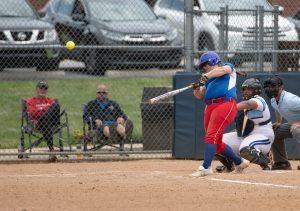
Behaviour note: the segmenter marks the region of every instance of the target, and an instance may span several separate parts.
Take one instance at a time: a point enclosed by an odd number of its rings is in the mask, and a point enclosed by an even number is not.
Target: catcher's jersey
[[[222,76],[209,79],[205,86],[206,90],[205,96],[205,100],[209,100],[212,99],[226,96],[228,97],[237,98],[236,91],[236,80],[237,74],[236,76],[236,71],[233,64],[229,63],[225,63],[220,66],[230,66],[232,70],[231,74],[226,74]]]
[[[249,135],[245,137],[238,137],[237,132],[233,132],[227,133],[223,135],[223,142],[227,144],[237,153],[243,148],[247,146],[256,148],[259,151],[265,154],[269,152],[272,144],[274,140],[274,133],[271,121],[263,125],[259,125],[259,123],[264,122],[270,119],[271,115],[267,104],[263,98],[257,95],[253,98],[249,99],[255,101],[258,105],[257,109],[254,110],[257,111],[262,112],[255,116],[257,117],[251,119],[255,124],[253,131]],[[252,115],[253,117],[256,115]]]
[[[259,116],[252,118],[250,112],[247,112],[247,117],[252,120],[255,124],[256,125],[260,123],[264,122],[270,119],[271,117],[270,111],[268,106],[264,99],[264,98],[261,97],[257,95],[252,98],[248,100],[252,100],[256,102],[258,106],[255,110],[251,110],[253,111],[257,111],[261,113],[261,116],[257,115]],[[270,122],[269,124],[271,124]]]

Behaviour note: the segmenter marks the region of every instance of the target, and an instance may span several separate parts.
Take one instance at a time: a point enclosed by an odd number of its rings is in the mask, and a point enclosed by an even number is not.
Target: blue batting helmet
[[[212,51],[208,51],[201,55],[199,63],[200,68],[202,68],[205,63],[207,63],[212,66],[218,64],[220,62],[220,58],[218,54],[216,52]]]

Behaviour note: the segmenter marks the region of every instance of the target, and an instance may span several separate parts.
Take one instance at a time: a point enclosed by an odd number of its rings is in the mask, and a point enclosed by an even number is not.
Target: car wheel
[[[201,35],[199,36],[198,45],[198,49],[199,51],[203,51],[214,50],[215,46],[214,48],[214,44],[212,40],[209,36],[205,35]]]
[[[43,71],[51,71],[58,70],[58,68],[60,60],[57,58],[55,59],[44,59],[40,61],[36,64],[36,70],[40,72]]]
[[[105,75],[106,69],[103,65],[102,61],[100,60],[100,56],[98,56],[96,50],[92,49],[90,49],[86,51],[84,55],[85,55],[84,60],[86,73],[93,75],[98,75],[102,76]]]

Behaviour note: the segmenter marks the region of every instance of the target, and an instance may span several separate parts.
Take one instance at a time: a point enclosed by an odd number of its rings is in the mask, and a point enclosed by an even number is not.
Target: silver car
[[[255,16],[249,11],[237,12],[230,12],[228,18],[228,36],[227,47],[228,51],[250,51],[255,49],[255,35],[254,31],[255,21]],[[212,13],[201,12],[194,16],[194,43],[195,49],[200,51],[221,49],[219,45],[220,43],[219,36],[220,16]],[[266,0],[241,0],[237,1],[227,0],[194,0],[194,9],[201,11],[220,11],[220,8],[228,5],[228,9],[238,10],[236,9],[255,10],[257,5],[262,5],[264,9],[270,11],[274,9]],[[154,10],[157,15],[165,16],[174,26],[176,26],[182,38],[184,34],[184,0],[158,0],[154,6]],[[285,18],[279,15],[278,25],[279,27],[279,32],[278,37],[279,41],[298,41],[298,36],[293,24]],[[269,13],[265,13],[264,18],[264,34],[266,35],[264,38],[264,50],[272,49],[273,35],[273,16]],[[254,59],[253,54],[232,53],[227,55],[229,60],[233,60],[236,65],[241,65],[243,61],[252,60]]]

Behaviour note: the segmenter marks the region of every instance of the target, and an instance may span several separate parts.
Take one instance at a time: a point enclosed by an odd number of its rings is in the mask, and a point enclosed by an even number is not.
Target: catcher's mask
[[[260,95],[262,90],[262,87],[260,81],[256,78],[248,78],[250,79],[246,79],[243,83],[241,89],[242,87],[242,94],[243,100],[248,100],[254,96],[256,95]],[[249,92],[244,92],[245,87],[246,88],[252,89],[252,93],[249,94]]]
[[[275,75],[270,77],[264,81],[264,85],[263,86],[266,94],[270,99],[274,97],[275,98],[277,97],[281,88],[283,84],[283,82],[281,78],[279,76]]]

